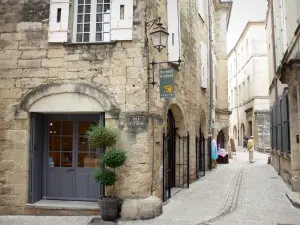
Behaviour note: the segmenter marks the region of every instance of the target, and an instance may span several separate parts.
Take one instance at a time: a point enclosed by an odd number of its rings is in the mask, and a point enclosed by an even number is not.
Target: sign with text
[[[166,68],[168,69],[161,69],[159,70],[160,86],[160,98],[173,98],[175,97],[174,88],[174,69],[170,68]]]
[[[146,121],[146,117],[143,115],[131,115],[129,116],[128,117],[128,126],[131,127],[141,127],[145,125]]]

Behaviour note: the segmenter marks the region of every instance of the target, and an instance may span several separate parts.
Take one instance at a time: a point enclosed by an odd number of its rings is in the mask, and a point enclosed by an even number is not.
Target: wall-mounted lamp
[[[152,41],[154,47],[160,52],[163,50],[161,49],[167,48],[168,40],[169,33],[167,31],[163,26],[163,25],[161,22],[161,17],[159,17],[154,20],[150,21],[146,23],[146,29],[151,29],[155,24],[156,26],[150,33],[150,34]],[[154,60],[148,64],[152,65],[152,82],[149,83],[154,87],[156,83],[154,79],[154,66],[157,64],[171,63],[175,63],[178,64],[179,67],[182,62],[184,62],[180,59],[180,55],[179,58],[177,61],[165,61],[157,62]]]
[[[161,25],[163,25],[161,22],[161,17],[158,17],[158,18],[154,20],[147,23],[146,22],[147,29],[151,29],[155,24],[156,26],[150,34],[152,41],[154,47],[158,49],[159,53],[160,51],[161,53],[162,49],[166,48],[169,34],[166,29]]]

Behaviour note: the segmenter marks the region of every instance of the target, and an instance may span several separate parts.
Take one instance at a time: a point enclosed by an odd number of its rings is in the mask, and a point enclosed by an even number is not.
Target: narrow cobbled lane
[[[172,198],[170,203],[164,206],[164,214],[156,219],[149,221],[123,222],[119,222],[120,225],[153,225],[157,224],[164,225],[203,225],[207,224],[224,225],[276,225],[281,224],[300,225],[300,210],[293,207],[289,200],[287,199],[286,194],[291,192],[290,190],[277,174],[273,167],[267,164],[268,155],[255,152],[255,163],[251,164],[248,161],[248,153],[240,150],[237,154],[237,159],[234,155],[229,165],[218,165],[218,169],[211,172],[205,177],[191,185],[190,190],[184,190]]]
[[[272,225],[285,224],[300,225],[300,210],[293,207],[287,198],[285,193],[290,193],[290,190],[277,174],[273,167],[267,164],[268,155],[255,152],[255,163],[251,164],[248,161],[248,152],[238,151],[236,159],[235,155],[228,165],[218,165],[217,169],[210,172],[203,178],[191,185],[189,189],[183,190],[173,197],[164,207],[164,213],[159,217],[152,220],[144,221],[119,221],[118,225],[203,225],[207,224],[218,225]],[[3,225],[61,225],[85,225],[90,221],[92,217],[62,217],[22,216],[0,216],[0,224]]]

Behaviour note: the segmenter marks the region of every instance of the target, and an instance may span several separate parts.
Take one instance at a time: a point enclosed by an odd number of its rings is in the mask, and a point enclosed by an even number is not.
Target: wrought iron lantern
[[[152,41],[154,47],[158,49],[158,50],[160,53],[162,49],[166,48],[168,40],[169,33],[167,31],[162,25],[164,25],[161,23],[161,19],[160,17],[146,24],[148,29],[152,28],[153,25],[156,24],[156,26],[150,34]]]
[[[152,41],[154,47],[158,49],[158,50],[160,53],[162,49],[166,48],[167,44],[168,38],[169,33],[166,30],[166,29],[161,26],[162,25],[161,23],[157,25],[160,25],[153,29],[154,30],[150,33]]]

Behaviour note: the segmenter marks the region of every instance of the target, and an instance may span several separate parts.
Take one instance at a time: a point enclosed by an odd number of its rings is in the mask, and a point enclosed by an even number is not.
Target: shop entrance
[[[45,115],[35,112],[32,116],[32,148],[33,156],[31,162],[31,203],[35,202],[43,198],[49,199],[70,200],[77,200],[96,201],[99,196],[103,193],[101,185],[95,182],[93,178],[93,170],[100,167],[99,159],[102,153],[101,149],[93,149],[89,147],[86,133],[90,125],[96,124],[100,121],[104,123],[104,114],[80,115]]]

